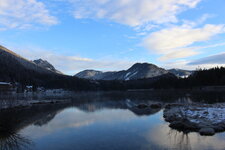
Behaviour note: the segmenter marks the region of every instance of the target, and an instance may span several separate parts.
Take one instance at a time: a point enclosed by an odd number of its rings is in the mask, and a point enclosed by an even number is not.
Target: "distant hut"
[[[33,90],[33,86],[29,86],[31,85],[25,87],[25,92],[32,92]]]
[[[7,91],[11,89],[12,88],[12,84],[7,82],[0,82],[0,91]]]

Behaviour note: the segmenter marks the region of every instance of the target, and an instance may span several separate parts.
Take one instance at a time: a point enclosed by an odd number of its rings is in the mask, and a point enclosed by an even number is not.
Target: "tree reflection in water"
[[[0,127],[0,150],[23,150],[30,149],[31,146],[33,146],[33,142],[27,138],[22,136],[9,128]]]
[[[24,150],[31,149],[34,145],[32,141],[18,133],[22,130],[22,129],[32,124],[39,126],[41,126],[47,124],[54,118],[56,114],[66,107],[67,107],[68,104],[61,104],[59,105],[46,105],[34,106],[21,109],[19,109],[21,108],[2,111],[0,111],[0,150]]]
[[[192,150],[190,139],[188,133],[180,132],[176,130],[172,129],[170,129],[168,133],[168,139],[169,139],[171,144],[175,147],[180,150]]]

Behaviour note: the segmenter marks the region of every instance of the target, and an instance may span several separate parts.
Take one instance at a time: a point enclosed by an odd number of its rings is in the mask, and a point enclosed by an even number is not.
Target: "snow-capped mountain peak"
[[[120,71],[116,72],[104,72],[92,70],[87,70],[80,72],[74,76],[76,76],[76,77],[89,79],[100,80],[131,80],[147,78],[151,78],[163,75],[168,73],[168,71],[162,68],[160,68],[155,65],[147,63],[137,63],[135,64],[127,70]]]
[[[54,66],[47,61],[46,60],[39,59],[32,61],[39,66],[48,70],[52,71],[56,73],[62,74],[60,71],[56,70]]]

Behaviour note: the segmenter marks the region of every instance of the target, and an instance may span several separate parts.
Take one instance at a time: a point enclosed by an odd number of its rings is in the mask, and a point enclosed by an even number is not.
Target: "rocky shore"
[[[34,105],[38,105],[53,104],[57,104],[68,103],[71,101],[67,99],[65,100],[11,100],[13,101],[6,100],[2,100],[0,104],[0,111],[3,110],[18,108],[22,108],[29,107]]]
[[[170,127],[177,130],[185,132],[199,132],[201,135],[208,136],[214,135],[216,133],[225,131],[225,103],[219,104],[170,104],[166,105],[165,109],[164,110],[164,117],[166,121],[170,123]]]

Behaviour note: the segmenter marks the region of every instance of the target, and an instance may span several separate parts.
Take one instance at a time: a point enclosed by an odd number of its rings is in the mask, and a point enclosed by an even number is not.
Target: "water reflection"
[[[18,127],[16,123],[15,119],[11,119],[12,115],[11,117],[1,113],[0,121],[1,119],[0,126],[0,150],[13,150],[11,149],[20,150],[27,149],[32,143],[29,139],[23,136],[18,133]]]
[[[27,138],[17,133],[15,133],[11,131],[3,131],[5,132],[4,134],[1,130],[0,141],[0,150],[21,150],[30,149],[30,148],[33,144],[33,142]]]
[[[176,130],[169,128],[167,124],[161,124],[161,125],[155,128],[150,129],[146,136],[146,137],[149,141],[150,142],[154,142],[162,146],[163,148],[168,149],[187,150],[224,150],[225,148],[225,134],[223,133],[218,134],[215,136],[209,137],[201,136],[197,133],[186,133],[180,132]],[[153,134],[154,136],[151,135]]]
[[[15,123],[17,123],[19,119],[20,118],[16,118],[16,114],[14,119],[10,118],[13,117],[4,113],[0,113],[1,114],[0,117],[1,122],[0,123],[0,150],[20,150],[27,149],[32,145],[32,141],[22,135],[18,133],[19,131],[19,125]]]
[[[76,104],[75,107],[85,112],[94,112],[99,111],[103,109],[127,109],[135,114],[135,115],[140,116],[147,116],[152,115],[158,112],[162,109],[161,107],[157,108],[151,108],[149,107],[145,109],[144,108],[140,109],[141,108],[129,106],[129,104],[127,102],[129,99],[121,101],[112,101],[112,100],[101,102],[103,101],[97,101],[85,103]],[[144,101],[144,103],[148,105],[153,103],[154,104],[156,102],[150,101]],[[133,103],[139,104],[142,101],[133,101]]]
[[[122,149],[137,150],[137,149],[144,150],[163,150],[167,149],[176,150],[225,150],[225,133],[221,133],[211,137],[203,137],[196,133],[185,134],[171,129],[165,121],[164,121],[161,108],[153,109],[140,109],[127,106],[127,99],[135,103],[141,103],[150,104],[155,103],[155,97],[140,99],[117,95],[111,96],[110,95],[104,96],[96,94],[95,96],[82,96],[78,98],[73,98],[74,101],[70,103],[66,103],[50,105],[39,105],[21,109],[15,109],[8,111],[0,111],[0,150],[17,150],[22,149],[41,150],[75,150],[118,150]],[[183,101],[191,102],[191,98],[185,99],[183,97],[180,101],[185,102]]]
[[[32,148],[33,143],[28,137],[24,136],[19,133],[22,129],[27,127],[28,126],[33,124],[37,126],[41,126],[46,124],[56,117],[54,116],[58,113],[63,109],[69,105],[53,105],[55,106],[49,105],[44,105],[42,106],[35,106],[27,108],[21,109],[2,110],[0,113],[0,121],[1,119],[0,126],[0,150],[19,150],[30,149],[31,146]]]
[[[170,139],[170,142],[173,143],[174,147],[175,147],[181,150],[190,150],[192,149],[191,146],[189,135],[186,133],[181,132],[174,130],[171,129],[168,134],[168,139]]]

